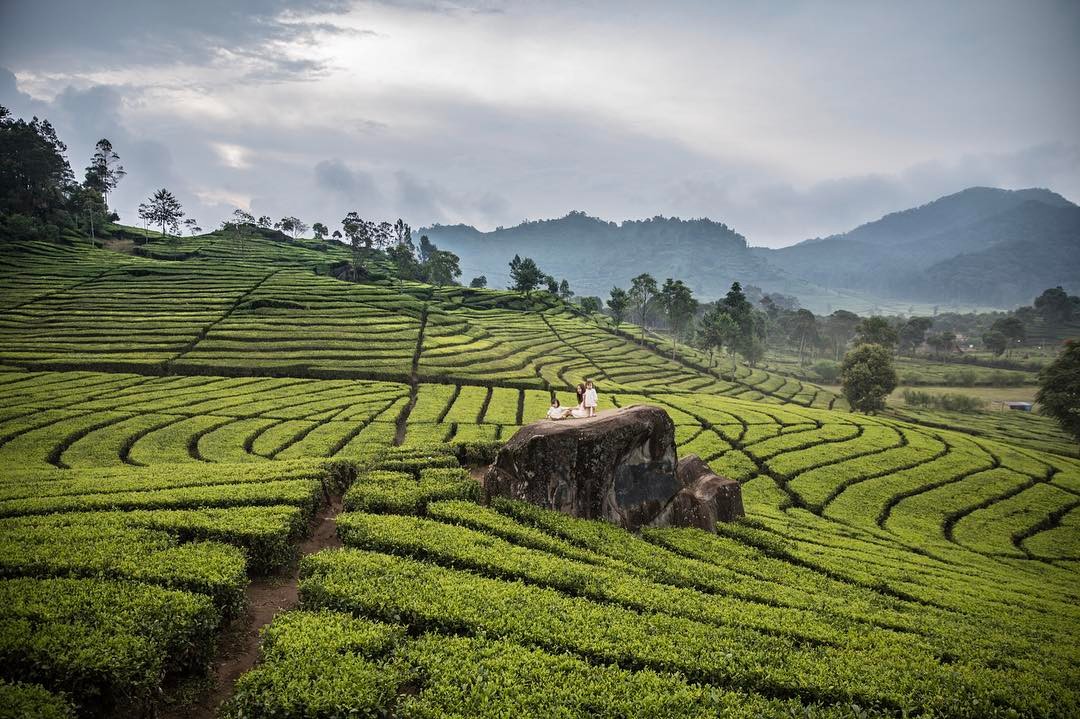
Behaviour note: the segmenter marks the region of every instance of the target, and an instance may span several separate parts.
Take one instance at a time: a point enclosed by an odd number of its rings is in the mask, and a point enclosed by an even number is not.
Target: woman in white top
[[[587,413],[588,418],[596,415],[596,409],[598,402],[597,392],[593,383],[591,380],[587,380],[586,385],[586,389],[583,401],[583,406]]]

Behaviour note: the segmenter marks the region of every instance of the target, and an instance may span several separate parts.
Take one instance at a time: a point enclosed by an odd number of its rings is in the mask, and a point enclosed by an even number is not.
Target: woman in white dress
[[[580,382],[575,389],[578,400],[578,405],[570,411],[570,416],[574,418],[584,418],[589,416],[588,411],[585,406],[586,386]]]

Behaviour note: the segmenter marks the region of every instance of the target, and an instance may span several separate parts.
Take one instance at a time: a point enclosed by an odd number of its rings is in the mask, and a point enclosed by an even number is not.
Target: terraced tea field
[[[223,717],[648,717],[1075,716],[1080,714],[1080,460],[1055,452],[1053,442],[1014,444],[992,427],[981,433],[841,412],[834,394],[779,376],[740,367],[733,382],[634,342],[543,297],[396,283],[346,284],[315,273],[335,251],[253,239],[243,251],[213,235],[132,257],[78,247],[27,245],[0,260],[0,695],[19,716],[135,716],[161,710],[187,716],[212,716],[209,706],[185,707],[176,688],[203,675],[232,629],[250,620],[245,605],[255,584],[286,584],[299,560],[298,601],[267,626],[256,665],[223,691]],[[641,535],[503,500],[484,507],[462,460],[481,456],[546,410],[552,390],[568,402],[570,385],[587,376],[598,382],[603,406],[660,405],[674,418],[680,454],[696,453],[742,484],[748,518],[713,535],[687,529],[644,530]],[[298,558],[305,536],[332,516],[342,545]]]

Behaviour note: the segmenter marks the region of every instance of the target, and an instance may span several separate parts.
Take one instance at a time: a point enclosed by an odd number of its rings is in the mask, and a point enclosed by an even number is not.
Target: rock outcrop
[[[523,427],[503,446],[484,478],[485,497],[509,497],[583,518],[601,518],[633,531],[645,526],[694,526],[713,532],[715,520],[727,521],[743,515],[739,483],[716,476],[703,461],[692,455],[678,462],[672,420],[662,408],[644,405],[603,412],[589,419],[543,420]]]

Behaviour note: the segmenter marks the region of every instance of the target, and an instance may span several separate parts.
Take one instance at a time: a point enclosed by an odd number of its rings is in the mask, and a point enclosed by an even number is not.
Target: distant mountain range
[[[1080,207],[1047,189],[1008,190],[974,187],[915,208],[893,213],[840,235],[814,239],[781,249],[751,248],[744,237],[720,222],[659,217],[641,221],[607,222],[576,211],[560,219],[529,222],[485,233],[467,225],[437,226],[422,229],[435,243],[460,255],[466,278],[484,273],[493,287],[507,284],[509,261],[514,254],[533,257],[545,271],[560,279],[565,277],[578,294],[606,295],[613,285],[627,286],[631,277],[647,270],[661,281],[666,277],[684,278],[702,298],[717,298],[736,280],[770,291],[796,295],[807,306],[820,312],[856,304],[865,309],[867,302],[976,305],[1006,308],[1029,302],[1046,287],[1061,285],[1073,292],[1080,290]]]

